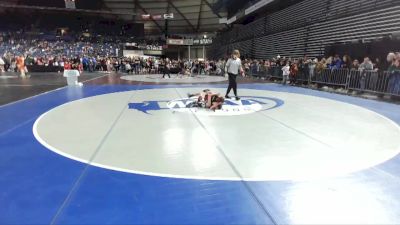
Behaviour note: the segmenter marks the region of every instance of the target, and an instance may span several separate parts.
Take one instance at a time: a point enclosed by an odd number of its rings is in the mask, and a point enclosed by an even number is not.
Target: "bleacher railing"
[[[321,71],[316,71],[315,75],[314,77],[310,77],[310,82],[318,84],[322,84],[347,87],[348,71],[347,69],[332,69],[334,70],[328,69],[324,69]]]
[[[356,91],[364,93],[369,93],[381,95],[385,95],[400,96],[400,71],[389,72],[387,71],[366,71],[343,69],[333,69],[311,70],[307,68],[300,68],[295,76],[291,76],[290,79],[295,85],[315,85],[326,86],[336,88],[342,88],[346,90]],[[248,74],[249,75],[256,78],[261,78],[275,80],[283,80],[282,66],[275,66],[262,68],[259,66],[257,67],[250,67]]]

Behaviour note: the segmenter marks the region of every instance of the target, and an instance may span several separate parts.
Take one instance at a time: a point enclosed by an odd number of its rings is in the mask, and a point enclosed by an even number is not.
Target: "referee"
[[[240,99],[237,94],[237,84],[236,79],[239,73],[243,74],[242,64],[240,58],[240,54],[239,50],[234,50],[231,58],[229,58],[225,66],[225,76],[229,75],[229,84],[225,97],[226,98],[230,99],[229,94],[232,88],[233,89],[235,96],[236,100],[240,100]]]

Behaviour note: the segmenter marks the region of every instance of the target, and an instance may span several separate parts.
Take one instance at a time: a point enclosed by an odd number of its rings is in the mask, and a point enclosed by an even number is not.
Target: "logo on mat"
[[[283,105],[285,101],[275,98],[268,97],[250,96],[243,96],[241,100],[237,101],[232,99],[226,99],[223,105],[221,110],[212,111],[207,109],[194,107],[187,107],[197,99],[193,98],[186,98],[167,101],[146,101],[138,103],[129,103],[129,109],[136,110],[146,114],[151,114],[152,111],[171,110],[174,112],[193,113],[203,115],[213,115],[224,116],[239,115],[248,114],[256,112],[274,109]]]

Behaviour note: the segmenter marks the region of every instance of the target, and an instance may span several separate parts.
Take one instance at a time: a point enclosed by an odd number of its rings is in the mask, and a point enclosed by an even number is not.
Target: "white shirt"
[[[225,68],[225,70],[228,74],[229,73],[237,75],[239,74],[242,67],[242,64],[240,59],[239,58],[235,59],[231,58],[227,61]]]
[[[283,74],[283,76],[289,76],[290,72],[290,66],[287,65],[282,68]]]

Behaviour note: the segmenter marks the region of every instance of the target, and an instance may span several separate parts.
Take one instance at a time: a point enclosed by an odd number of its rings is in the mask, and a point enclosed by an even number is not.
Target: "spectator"
[[[327,58],[326,61],[326,68],[333,69],[331,68],[333,61],[333,57],[331,56]]]
[[[261,61],[260,65],[258,66],[260,67],[259,74],[259,78],[265,77],[267,73],[267,68],[266,61]]]
[[[283,77],[283,79],[282,84],[285,85],[286,85],[288,80],[289,80],[290,70],[290,66],[288,61],[285,66],[282,67]]]
[[[353,65],[352,66],[352,61],[349,55],[345,55],[344,54],[342,63],[341,68],[346,69],[351,69]]]
[[[2,57],[0,57],[0,72],[5,72],[5,63]]]
[[[22,54],[21,56],[17,57],[16,62],[16,66],[19,72],[20,72],[20,76],[22,77],[26,77],[26,72],[27,72],[25,64],[25,58]]]
[[[352,69],[357,70],[359,70],[359,66],[360,66],[359,62],[356,58],[353,62],[352,67]]]
[[[250,68],[251,66],[249,61],[247,60],[245,60],[244,65],[244,70],[246,75],[250,74],[251,73],[250,69],[251,70]]]
[[[133,73],[132,68],[129,62],[125,62],[125,69],[126,73],[130,74],[132,71]]]
[[[64,63],[64,70],[71,70],[72,69],[72,65],[71,62],[67,61]]]
[[[299,69],[298,68],[298,61],[295,61],[290,67],[290,83],[291,85],[295,85],[297,81],[297,77]]]
[[[334,58],[333,58],[329,68],[332,69],[338,69],[342,68],[342,65],[343,63],[338,54],[336,54]]]
[[[308,61],[306,57],[305,56],[304,60],[300,58],[298,61],[298,67],[299,73],[297,74],[301,74],[304,78],[304,76],[307,77],[308,77],[309,73],[308,65]]]
[[[394,52],[390,52],[387,56],[387,61],[389,65],[388,69],[387,70],[389,73],[393,71],[395,68],[396,54]]]
[[[218,62],[216,64],[216,75],[223,76],[224,74],[223,67],[224,69],[224,64],[222,60],[218,60]]]
[[[400,93],[400,57],[397,57],[397,54],[396,54],[392,52],[388,54],[387,59],[387,60],[390,64],[387,71],[389,77],[388,78],[388,88],[387,92],[393,95],[399,95]]]
[[[374,64],[373,62],[373,66],[375,70],[376,71],[383,71],[383,66],[379,58],[376,58]]]
[[[5,63],[4,68],[6,72],[9,71],[11,64],[11,56],[8,54],[6,54],[5,58],[4,56],[4,61]]]
[[[374,68],[372,63],[369,57],[365,57],[364,60],[364,62],[360,65],[358,70],[360,71],[360,77],[361,75],[360,82],[360,87],[363,91],[366,87],[367,74],[370,70],[371,72]]]
[[[171,77],[170,75],[171,63],[170,61],[167,57],[164,61],[164,67],[163,74],[163,78],[165,78],[166,73],[170,79]]]
[[[375,68],[374,67],[369,57],[365,57],[363,62],[359,67],[359,71],[371,71]]]
[[[309,60],[308,66],[309,72],[309,76],[312,80],[315,76],[315,73],[316,67],[318,63],[318,59],[316,58],[313,60]]]
[[[323,70],[327,68],[327,62],[325,58],[322,58],[320,62],[318,62],[316,66],[316,70],[317,74],[321,74]]]

